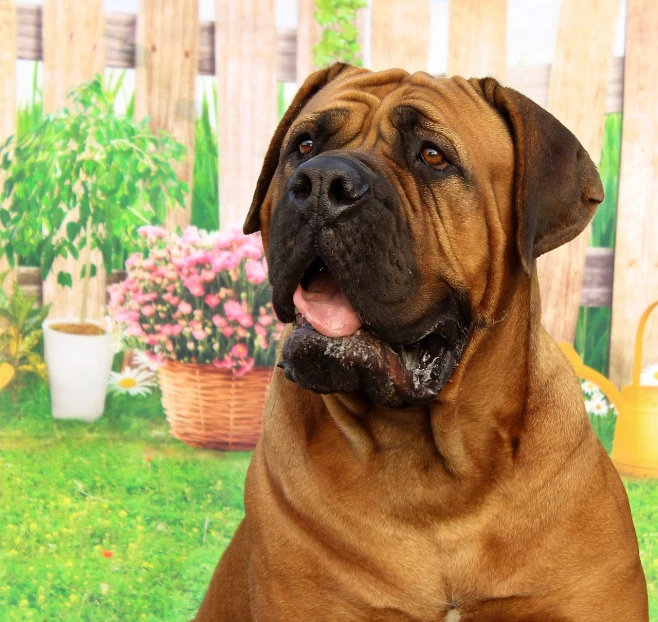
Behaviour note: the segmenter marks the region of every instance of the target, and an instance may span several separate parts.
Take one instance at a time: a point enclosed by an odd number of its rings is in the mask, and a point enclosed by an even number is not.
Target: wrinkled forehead
[[[346,138],[352,135],[364,138],[364,133],[378,133],[391,134],[408,129],[414,124],[422,124],[447,135],[463,150],[475,154],[489,150],[493,140],[501,157],[509,159],[512,155],[512,143],[507,126],[500,116],[483,97],[477,87],[463,77],[436,78],[424,72],[410,74],[400,68],[385,71],[361,73],[337,79],[326,86],[307,103],[293,125],[293,129],[304,125],[310,129],[313,125],[336,126]]]

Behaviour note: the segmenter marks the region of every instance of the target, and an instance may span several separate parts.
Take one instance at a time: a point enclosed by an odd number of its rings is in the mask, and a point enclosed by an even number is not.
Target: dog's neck
[[[521,467],[526,472],[559,462],[561,451],[566,456],[575,442],[585,433],[586,415],[583,421],[562,420],[583,407],[580,388],[574,377],[574,386],[565,387],[551,377],[565,377],[555,369],[567,363],[555,343],[541,327],[541,310],[537,277],[520,279],[508,301],[499,304],[493,320],[475,330],[459,366],[437,400],[431,404],[398,410],[377,406],[356,395],[316,395],[285,379],[281,370],[276,370],[273,380],[277,397],[277,420],[265,418],[264,449],[267,460],[276,462],[280,474],[298,472],[302,464],[319,463],[336,472],[372,471],[372,466],[428,474],[428,495],[439,481],[460,493],[463,504]],[[542,402],[561,403],[546,399],[548,392],[559,394],[561,400],[573,400],[561,413],[542,410]],[[279,428],[276,434],[268,434],[269,426]],[[538,459],[544,466],[536,467]]]
[[[541,312],[538,281],[536,275],[531,278],[522,276],[514,286],[512,295],[497,305],[495,316],[475,330],[460,364],[437,400],[431,404],[398,410],[377,406],[356,395],[315,395],[292,385],[287,388],[308,405],[304,421],[297,422],[305,431],[306,439],[312,440],[321,429],[326,436],[329,427],[343,439],[357,461],[364,461],[379,451],[411,452],[424,461],[434,460],[442,462],[447,472],[455,476],[474,477],[482,473],[490,473],[492,465],[511,465],[523,455],[524,443],[531,440],[528,436],[535,422],[527,421],[528,405],[532,395],[547,389],[537,384],[545,381],[552,359],[541,361],[554,344],[541,327]]]

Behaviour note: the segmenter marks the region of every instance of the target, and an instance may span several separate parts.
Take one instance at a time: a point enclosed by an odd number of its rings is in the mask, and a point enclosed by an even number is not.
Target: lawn
[[[16,402],[7,391],[0,392],[0,502],[4,510],[0,515],[0,620],[107,621],[114,620],[187,621],[195,614],[216,564],[243,515],[243,487],[250,453],[219,453],[191,448],[171,438],[157,396],[145,398],[109,397],[107,413],[94,424],[55,422],[50,415],[47,387],[35,384],[19,392]]]
[[[251,453],[219,453],[190,448],[170,437],[157,394],[146,398],[109,397],[106,415],[92,424],[55,421],[50,417],[48,391],[43,383],[32,383],[17,391],[0,391],[0,502],[5,510],[0,515],[0,620],[106,621],[145,620],[161,622],[189,620],[196,611],[218,559],[243,515],[243,485]],[[658,622],[658,481],[626,481],[650,592],[653,622]],[[608,450],[613,426],[602,420],[599,431]]]

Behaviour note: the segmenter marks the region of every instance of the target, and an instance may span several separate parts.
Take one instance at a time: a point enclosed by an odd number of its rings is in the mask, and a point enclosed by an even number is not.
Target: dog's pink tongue
[[[353,308],[341,290],[333,277],[329,274],[322,274],[314,277],[306,291],[299,284],[294,294],[293,301],[298,310],[314,328],[318,332],[329,337],[343,337],[352,335],[360,328],[362,324]]]

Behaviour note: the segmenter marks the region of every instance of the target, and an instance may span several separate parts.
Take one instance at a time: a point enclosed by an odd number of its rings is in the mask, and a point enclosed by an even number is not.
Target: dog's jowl
[[[578,380],[556,344],[542,328],[535,259],[583,232],[604,194],[595,166],[576,138],[544,109],[492,79],[436,78],[395,69],[378,73],[338,64],[310,75],[282,120],[270,144],[244,231],[261,231],[268,259],[275,311],[287,323],[264,414],[264,431],[252,459],[245,486],[245,516],[216,570],[196,620],[200,622],[648,622],[647,593],[627,498],[620,480],[587,419]]]

